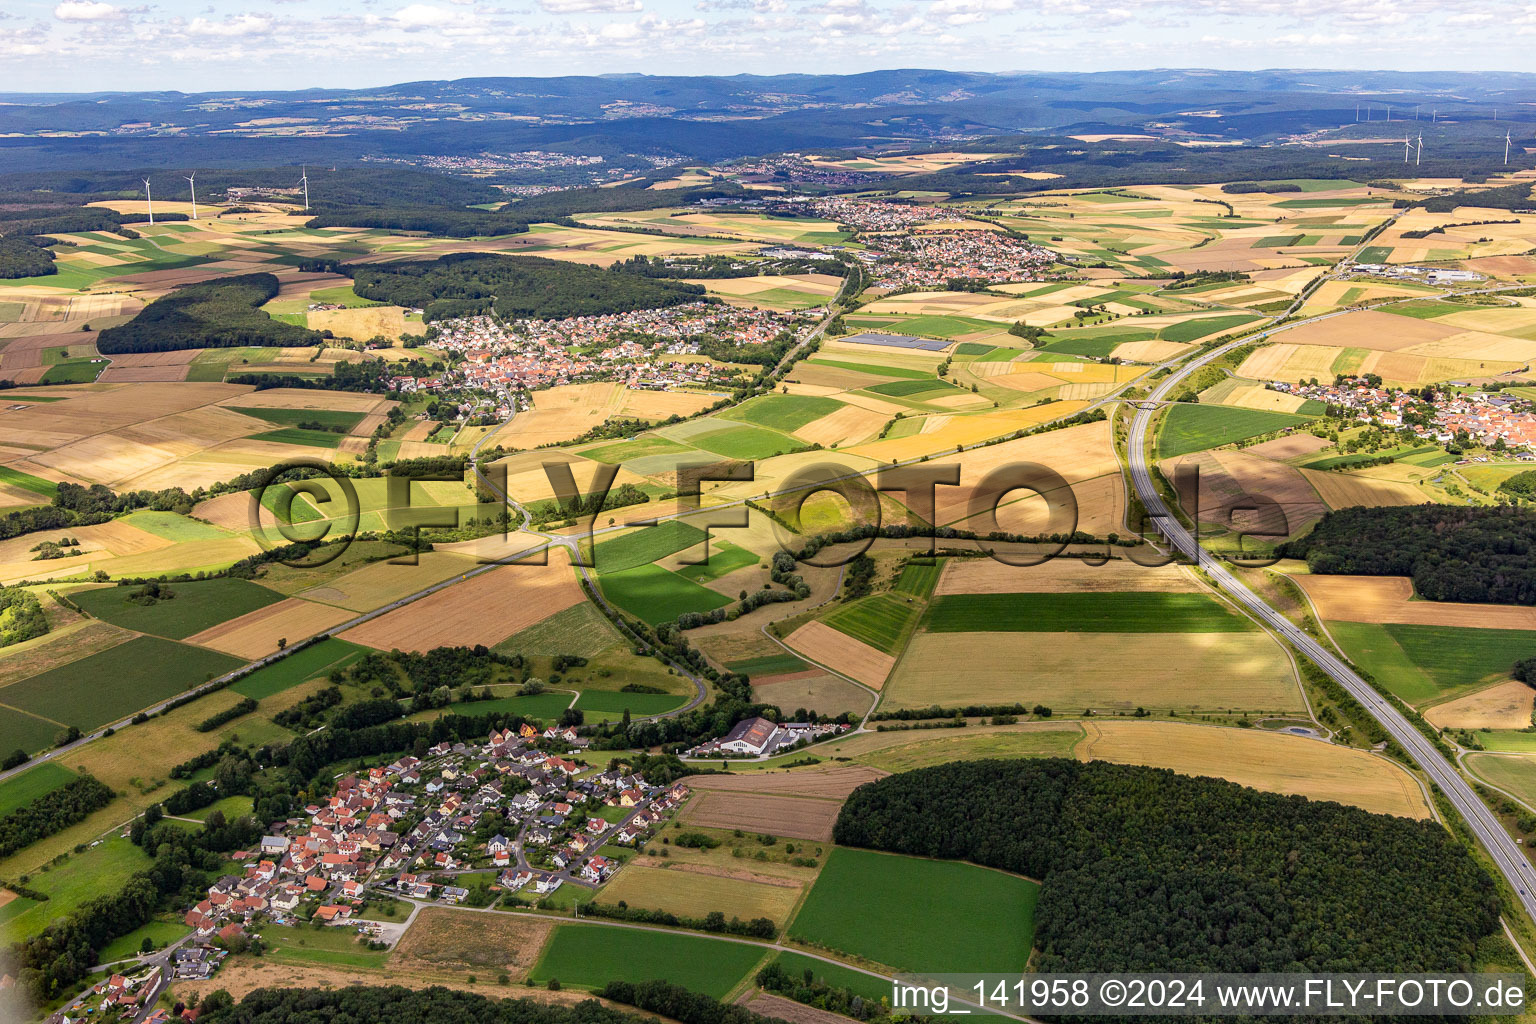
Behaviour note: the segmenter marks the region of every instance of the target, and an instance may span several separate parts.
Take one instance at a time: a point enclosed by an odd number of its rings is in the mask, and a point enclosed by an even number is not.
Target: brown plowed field
[[[689,800],[680,816],[681,820],[696,826],[743,830],[801,839],[831,841],[833,825],[842,806],[841,799],[818,799],[733,792],[701,791]]]
[[[705,775],[689,777],[685,784],[696,791],[746,792],[771,795],[785,794],[811,798],[845,799],[855,788],[885,776],[888,772],[862,765],[838,765],[776,772],[759,772],[731,775]]]
[[[278,651],[280,638],[293,644],[353,617],[349,611],[294,598],[289,598],[210,628],[187,638],[187,642],[207,647],[250,660]]]
[[[877,689],[881,686],[895,663],[895,659],[819,621],[812,621],[796,629],[785,641],[787,645],[809,658],[842,674]]]

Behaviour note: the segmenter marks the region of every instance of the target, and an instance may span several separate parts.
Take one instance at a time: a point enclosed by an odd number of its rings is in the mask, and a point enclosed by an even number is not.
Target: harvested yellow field
[[[492,463],[498,474],[505,467],[507,492],[514,501],[526,503],[552,499],[555,495],[545,468],[546,464],[564,464],[568,466],[577,490],[583,494],[589,494],[598,473],[608,468],[600,463],[563,450],[552,449],[520,453]],[[627,482],[638,484],[644,482],[644,478],[621,468],[612,485],[617,487]],[[486,472],[496,478],[491,469]]]
[[[824,447],[840,446],[865,440],[877,434],[890,418],[889,414],[852,405],[846,405],[836,411],[813,421],[795,432],[796,437],[809,443],[820,444]]]
[[[278,388],[250,392],[242,387],[224,386],[242,393],[235,399],[223,401],[223,405],[251,408],[274,409],[312,409],[370,413],[386,411],[396,403],[375,395],[351,392],[320,390]]]
[[[726,395],[719,393],[668,391],[657,391],[625,388],[621,394],[620,415],[660,421],[675,415],[687,417],[694,415],[715,404]]]
[[[1536,705],[1536,690],[1518,680],[1509,680],[1470,694],[1423,709],[1424,717],[1437,728],[1477,730],[1482,729],[1521,730],[1531,726],[1533,709]]]
[[[1458,329],[1438,322],[1373,310],[1351,312],[1302,325],[1284,332],[1286,343],[1300,346],[1349,347],[1392,352],[1443,339],[1458,333]]]
[[[1290,413],[1297,412],[1306,401],[1302,397],[1266,388],[1260,385],[1241,385],[1228,394],[1220,404],[1230,406],[1251,409]]]
[[[306,600],[337,606],[356,612],[366,612],[476,567],[480,563],[475,559],[463,554],[452,554],[441,551],[430,551],[417,555],[417,564],[395,564],[390,561],[375,562],[342,575],[325,586],[313,588],[299,594]]]
[[[850,448],[851,453],[883,462],[902,461],[953,450],[957,445],[970,445],[1071,415],[1085,406],[1085,402],[1058,402],[1021,410],[999,410],[968,416],[952,416],[940,429],[900,438],[892,438]],[[1000,448],[1008,448],[1010,444],[999,444],[980,451],[987,452]],[[964,459],[981,453],[966,453],[956,459]]]
[[[408,325],[405,319],[405,310],[398,306],[368,306],[335,310],[311,311],[307,313],[307,325],[312,330],[330,330],[335,336],[361,342],[380,336],[396,341],[413,327],[418,329],[413,333],[423,333],[422,325]]]
[[[1146,592],[1196,592],[1199,588],[1183,567],[1174,564],[1152,567],[1142,566],[1123,558],[1116,558],[1096,567],[1078,558],[1058,557],[1033,566],[1014,566],[989,558],[948,558],[934,595],[1062,592],[1071,593]]]
[[[551,554],[548,565],[509,565],[497,567],[368,621],[340,635],[342,639],[383,650],[399,649],[424,653],[434,647],[492,645],[585,599],[563,548]]]
[[[140,529],[123,520],[114,520],[103,524],[63,529],[57,532],[45,531],[27,534],[0,542],[0,563],[25,562],[33,558],[32,548],[42,540],[68,536],[79,541],[78,550],[90,555],[122,556],[158,550],[171,545],[172,541]]]
[[[908,647],[884,691],[882,707],[899,708],[1014,703],[1037,704],[1075,713],[1089,707],[1098,712],[1130,711],[1137,707],[1194,711],[1296,712],[1306,708],[1288,658],[1274,640],[1261,633],[987,633],[920,633]]]
[[[1301,586],[1322,619],[1374,623],[1394,623],[1500,629],[1536,630],[1536,607],[1415,600],[1411,580],[1405,577],[1318,575],[1296,573],[1289,577]]]
[[[493,434],[490,443],[510,448],[527,449],[572,440],[611,417],[619,414],[623,404],[624,387],[618,383],[600,382],[595,383],[559,386],[533,393],[533,410],[520,413]]]
[[[798,628],[785,639],[786,644],[808,659],[876,689],[882,685],[895,663],[895,659],[819,621],[812,621]]]
[[[700,919],[715,911],[746,920],[765,917],[783,925],[802,894],[803,885],[789,879],[743,871],[719,871],[699,865],[684,864],[653,866],[644,858],[635,858],[599,893],[598,902],[612,904],[622,901],[632,908],[663,910],[685,917]]]
[[[1475,308],[1437,318],[1438,322],[1472,331],[1496,333],[1528,330],[1536,326],[1536,309],[1521,306],[1517,307]]]
[[[1298,345],[1290,343],[1276,343],[1261,346],[1244,360],[1236,372],[1238,376],[1261,380],[1301,381],[1315,376],[1321,379],[1331,379],[1333,362],[1341,354],[1342,348],[1331,348],[1314,345]]]
[[[1430,342],[1416,345],[1404,350],[1410,354],[1437,358],[1507,362],[1527,362],[1536,357],[1536,341],[1489,333],[1479,330],[1468,330]]]
[[[1080,759],[1163,767],[1186,775],[1218,777],[1260,790],[1339,802],[1374,812],[1424,819],[1431,816],[1418,782],[1408,772],[1383,757],[1309,738],[1258,729],[1221,728],[1175,723],[1091,722],[1082,723],[1086,735],[1077,752]]]
[[[297,643],[353,617],[347,610],[293,598],[289,598],[218,625],[187,638],[187,642],[207,647],[250,660],[278,651],[285,639],[289,645]]]
[[[1416,504],[1421,504],[1428,500],[1426,494],[1411,484],[1405,482],[1375,479],[1355,473],[1341,473],[1318,470],[1303,469],[1299,470],[1331,509],[1355,506],[1377,507]]]

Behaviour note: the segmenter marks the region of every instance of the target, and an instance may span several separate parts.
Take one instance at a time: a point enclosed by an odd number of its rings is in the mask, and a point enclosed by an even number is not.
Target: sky
[[[414,80],[506,75],[531,76],[633,72],[665,74],[842,73],[914,66],[963,71],[1083,71],[1161,67],[1536,71],[1536,4],[1528,0],[1483,0],[1475,5],[1442,0],[827,0],[251,0],[223,3],[169,0],[144,4],[111,0],[8,0],[0,9],[0,92],[69,92],[108,90],[249,90],[376,86]]]

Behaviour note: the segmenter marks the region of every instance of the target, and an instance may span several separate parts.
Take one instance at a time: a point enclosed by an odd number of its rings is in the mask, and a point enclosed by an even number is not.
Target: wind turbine
[[[1409,153],[1411,145],[1411,137],[1405,137],[1404,146],[1405,144],[1404,163],[1407,164],[1409,160]]]
[[[153,213],[152,198],[149,179],[143,179],[143,183],[145,187],[146,195],[146,200],[148,208],[149,225],[154,226]]]
[[[198,219],[197,212],[195,189],[195,170],[192,175],[186,177],[191,188],[192,218],[194,220]]]
[[[1422,134],[1419,134],[1417,142],[1417,146],[1415,158],[1415,166],[1420,165],[1422,154]]]
[[[1391,107],[1389,103],[1386,108],[1386,119],[1389,123],[1391,120]]]
[[[305,211],[309,212],[309,201],[307,181],[307,166],[302,168],[301,184],[304,192]]]
[[[1508,164],[1511,141],[1511,134],[1509,130],[1506,131],[1506,147],[1504,157],[1504,165]]]

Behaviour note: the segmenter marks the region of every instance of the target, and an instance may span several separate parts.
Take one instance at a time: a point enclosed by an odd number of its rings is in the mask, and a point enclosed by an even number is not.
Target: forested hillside
[[[404,306],[423,308],[427,321],[490,312],[509,318],[552,318],[625,312],[639,309],[663,307],[703,299],[704,287],[675,281],[655,280],[587,265],[533,257],[472,253],[445,255],[436,260],[356,267],[353,290],[362,297]]]
[[[52,251],[23,238],[0,238],[0,278],[20,278],[54,274],[58,271],[54,264],[55,257]]]
[[[1422,505],[1397,507],[1354,507],[1329,512],[1307,536],[1281,545],[1276,551],[1282,557],[1306,559],[1312,573],[1329,574],[1411,576],[1417,595],[1439,601],[1536,604],[1536,513],[1517,507],[1473,508]]]
[[[277,295],[280,286],[275,276],[265,272],[190,284],[146,306],[128,323],[100,331],[96,345],[102,354],[168,351],[195,348],[218,348],[242,346],[310,346],[324,339],[321,333],[273,319],[259,307]]]
[[[1469,970],[1476,941],[1498,929],[1498,904],[1492,881],[1442,826],[1296,797],[1263,793],[1220,780],[1182,776],[1166,770],[1059,759],[960,762],[891,776],[856,790],[840,812],[833,839],[840,844],[979,863],[1044,880],[1035,919],[1038,971],[1207,970],[1242,972],[1296,970],[1368,971]]]

